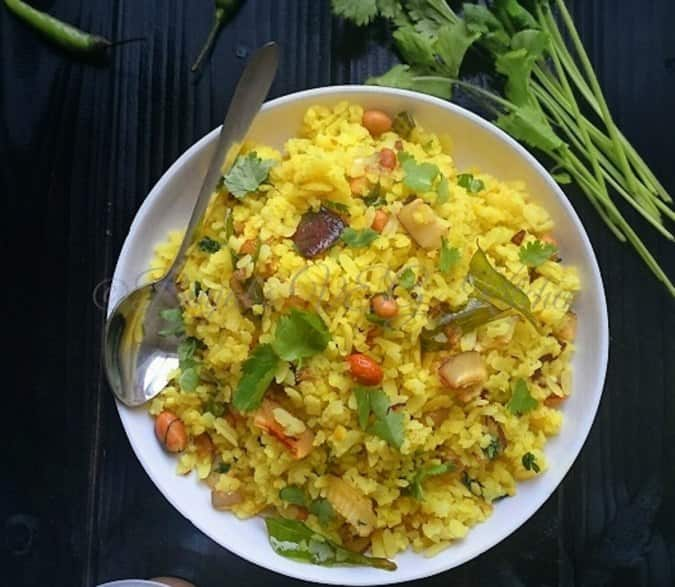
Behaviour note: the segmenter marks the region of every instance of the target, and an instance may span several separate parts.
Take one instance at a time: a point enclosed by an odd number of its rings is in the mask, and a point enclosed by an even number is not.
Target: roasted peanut
[[[365,385],[377,385],[383,380],[383,370],[372,358],[360,353],[355,353],[346,358],[349,364],[352,377]]]
[[[158,439],[167,451],[175,453],[183,451],[187,444],[187,435],[184,423],[176,415],[169,411],[164,411],[157,416],[155,423],[155,432]]]
[[[379,317],[387,319],[395,317],[398,313],[398,305],[395,299],[385,294],[376,294],[371,300],[371,306],[374,313]]]
[[[392,119],[387,113],[375,109],[367,110],[363,113],[362,124],[374,137],[390,130],[392,126]]]

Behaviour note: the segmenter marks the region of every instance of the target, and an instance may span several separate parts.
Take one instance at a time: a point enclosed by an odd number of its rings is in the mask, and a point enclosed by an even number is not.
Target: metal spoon
[[[168,383],[170,373],[179,366],[177,350],[180,340],[176,335],[164,336],[159,333],[168,323],[162,316],[162,311],[181,307],[177,296],[176,279],[184,264],[186,253],[194,241],[208,203],[224,171],[232,165],[251,124],[267,95],[277,71],[279,52],[276,43],[268,43],[255,52],[249,61],[237,85],[220,133],[216,148],[176,258],[165,276],[130,293],[113,309],[105,324],[104,357],[106,374],[113,392],[120,401],[129,406],[140,405],[157,395]]]

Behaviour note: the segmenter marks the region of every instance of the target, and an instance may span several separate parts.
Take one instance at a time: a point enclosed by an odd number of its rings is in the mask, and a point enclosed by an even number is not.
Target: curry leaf
[[[530,321],[535,328],[540,329],[531,311],[531,304],[527,295],[504,276],[493,268],[484,252],[479,247],[470,262],[469,271],[469,276],[472,284],[479,293],[490,300],[497,300],[504,303],[519,312]]]
[[[310,512],[316,516],[323,527],[328,524],[335,518],[335,512],[330,502],[327,499],[319,498],[314,500],[310,503],[308,508]]]
[[[387,559],[367,556],[347,549],[333,542],[324,536],[315,532],[306,525],[299,521],[273,517],[267,517],[265,521],[271,546],[276,553],[290,559],[326,566],[345,564],[368,566],[391,571],[396,570],[396,564]]]

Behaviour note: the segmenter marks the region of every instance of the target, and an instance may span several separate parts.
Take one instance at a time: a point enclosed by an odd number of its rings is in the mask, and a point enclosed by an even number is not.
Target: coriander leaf
[[[290,485],[283,488],[279,491],[279,498],[284,501],[296,505],[306,507],[308,500],[305,491],[299,487],[294,485]]]
[[[439,258],[440,269],[442,273],[447,274],[459,261],[461,257],[460,251],[454,247],[449,247],[446,239],[441,237],[441,248]]]
[[[242,366],[242,375],[233,394],[232,404],[238,411],[249,412],[259,407],[263,397],[274,376],[279,360],[270,344],[261,344],[256,347]]]
[[[536,456],[530,452],[526,452],[522,457],[522,464],[525,469],[529,471],[531,470],[536,473],[540,473],[540,468],[536,461]]]
[[[362,26],[366,25],[377,16],[378,12],[377,4],[376,0],[332,0],[332,9],[335,14],[353,22],[358,26]]]
[[[207,236],[203,238],[198,242],[198,247],[201,251],[206,252],[211,254],[217,252],[221,247],[220,243],[211,238]]]
[[[223,416],[226,411],[226,407],[224,403],[218,402],[211,397],[204,406],[204,411],[209,412],[215,416],[215,417],[219,417]]]
[[[531,396],[526,382],[524,380],[519,378],[516,381],[513,387],[512,396],[506,406],[507,409],[513,414],[519,416],[531,411],[538,406],[538,401]]]
[[[475,289],[484,297],[494,300],[498,300],[521,313],[537,330],[539,328],[535,319],[531,312],[531,304],[527,295],[504,276],[493,268],[484,252],[478,247],[469,264],[469,278]]]
[[[502,449],[501,444],[499,439],[493,437],[489,445],[483,449],[484,452],[489,460],[494,460],[498,456]]]
[[[445,176],[441,176],[441,179],[437,187],[437,195],[436,204],[441,205],[447,202],[449,199],[450,192],[449,191],[449,182]]]
[[[167,323],[166,327],[158,331],[159,336],[182,336],[185,332],[183,320],[182,311],[180,308],[164,309],[159,313],[161,318]]]
[[[411,481],[410,490],[414,498],[421,502],[424,498],[424,495],[422,483],[427,477],[441,475],[455,470],[455,465],[451,462],[436,465],[426,466],[417,471]]]
[[[436,76],[425,76],[406,65],[399,64],[392,67],[389,71],[382,75],[377,77],[371,77],[366,80],[366,84],[405,89],[430,94],[445,99],[450,99],[452,92],[452,82],[450,80]]]
[[[370,390],[364,387],[359,386],[354,389],[354,393],[357,403],[357,410],[359,425],[361,429],[366,430],[370,413]]]
[[[327,538],[315,532],[302,522],[275,517],[267,517],[265,521],[271,546],[276,553],[287,558],[320,565],[329,566],[340,564],[350,564],[367,566],[392,571],[398,567],[393,562],[383,558],[371,557],[349,550],[331,541]]]
[[[485,6],[481,4],[466,3],[463,7],[463,17],[469,31],[482,33],[481,45],[487,43],[493,52],[498,54],[508,49],[510,45],[510,37],[502,24],[492,12]]]
[[[194,364],[193,358],[198,345],[198,340],[193,337],[188,337],[180,343],[177,350],[179,359],[179,366],[182,370],[183,367],[188,367]]]
[[[324,526],[330,523],[335,518],[335,512],[330,502],[327,499],[319,498],[312,501],[309,505],[309,511],[319,519],[319,523]]]
[[[411,289],[415,285],[416,281],[416,276],[413,270],[409,267],[403,271],[399,277],[399,285],[405,289]]]
[[[464,20],[459,19],[454,22],[444,25],[438,29],[435,48],[438,54],[444,63],[444,73],[448,76],[454,78],[458,77],[460,68],[467,51],[476,40],[481,36],[481,32],[471,31],[469,30]]]
[[[396,46],[404,61],[413,63],[424,68],[434,68],[437,64],[434,49],[434,39],[429,35],[420,33],[410,26],[406,26],[397,29],[393,34]]]
[[[226,474],[231,469],[231,465],[226,463],[221,463],[216,466],[215,471],[218,473],[222,474]]]
[[[370,408],[375,417],[375,421],[366,431],[381,438],[399,450],[404,440],[404,414],[393,411],[389,400],[386,394],[381,390],[369,390],[370,402]]]
[[[508,29],[516,28],[518,30],[525,28],[537,28],[538,24],[534,16],[523,7],[518,0],[495,0],[493,9],[495,13]]]
[[[379,207],[386,204],[386,199],[381,192],[381,187],[378,182],[371,190],[368,195],[367,195],[362,198],[364,203],[368,206]]]
[[[348,246],[355,248],[362,248],[368,246],[379,237],[379,233],[370,228],[366,228],[361,230],[356,230],[348,226],[342,233],[340,237]]]
[[[186,369],[182,371],[179,380],[180,387],[185,391],[191,392],[195,390],[199,382],[198,368],[195,366]]]
[[[331,338],[327,327],[319,315],[313,312],[306,311],[293,308],[288,315],[282,316],[278,322],[272,347],[275,353],[284,360],[291,361],[316,355],[324,350]]]
[[[479,179],[474,178],[473,174],[464,173],[457,176],[458,185],[466,189],[469,193],[474,194],[479,192],[483,190],[485,186],[483,181]]]
[[[472,494],[476,496],[481,497],[483,493],[483,484],[477,479],[470,477],[467,471],[464,471],[461,478],[462,483]]]
[[[495,67],[498,72],[506,76],[507,80],[504,92],[506,97],[516,105],[523,106],[532,103],[529,85],[532,69],[549,45],[550,40],[547,34],[541,31],[533,30],[518,32],[511,40],[512,50],[500,54],[495,61]]]
[[[565,143],[558,137],[541,111],[529,105],[519,107],[515,106],[511,112],[499,116],[496,121],[497,125],[513,137],[531,147],[547,151],[551,151],[564,147]]]
[[[405,174],[403,183],[412,190],[419,192],[429,192],[432,188],[433,182],[440,172],[439,168],[435,164],[429,163],[423,163],[419,164],[410,156],[406,152],[401,152],[399,158],[402,162],[402,168]]]
[[[331,208],[341,213],[348,214],[349,212],[349,207],[344,204],[339,202],[331,201],[326,200],[322,203],[329,208]]]
[[[241,199],[251,192],[255,191],[267,179],[269,171],[276,161],[270,159],[264,160],[260,159],[255,152],[251,152],[244,156],[239,156],[230,170],[224,177],[224,183],[230,193],[238,199]]]
[[[403,414],[394,411],[390,411],[383,417],[377,418],[373,424],[369,427],[368,431],[374,435],[379,437],[384,440],[389,444],[400,450],[402,444],[404,440],[404,418]]]
[[[357,412],[360,427],[367,432],[381,438],[399,450],[404,440],[404,415],[392,410],[390,402],[386,394],[380,389],[373,390],[358,386],[353,390],[357,401]],[[375,416],[372,424],[368,425],[371,413]]]
[[[524,246],[520,247],[519,252],[519,257],[521,262],[529,267],[537,268],[559,251],[555,245],[548,243],[543,243],[539,240],[528,243]]]
[[[415,128],[416,124],[414,119],[410,113],[406,111],[401,111],[394,117],[392,125],[392,130],[404,139],[408,139],[413,129]]]

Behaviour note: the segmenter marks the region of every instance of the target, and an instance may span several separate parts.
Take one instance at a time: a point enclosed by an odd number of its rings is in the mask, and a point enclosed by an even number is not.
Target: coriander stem
[[[618,170],[602,153],[597,152],[602,184],[607,180],[616,191],[649,223],[668,240],[675,240],[673,236],[660,221],[660,216],[655,216],[640,206],[630,194],[621,185],[622,176]],[[558,106],[546,94],[535,88],[535,94],[544,104],[549,111],[555,123],[566,133],[570,141],[577,150],[590,158],[579,134],[580,130],[574,123],[566,112]],[[641,184],[642,189],[645,189]]]
[[[598,102],[603,120],[614,145],[615,150],[619,159],[620,166],[625,176],[632,191],[636,191],[635,178],[629,166],[625,152],[619,138],[618,131],[612,117],[593,67],[566,6],[564,0],[556,0],[557,5],[587,77],[591,88]]]

